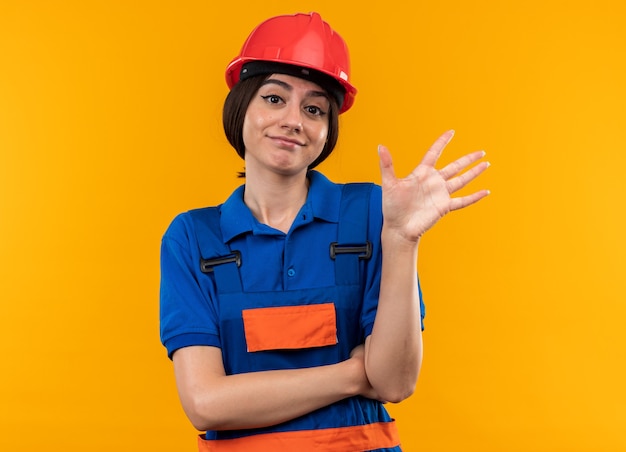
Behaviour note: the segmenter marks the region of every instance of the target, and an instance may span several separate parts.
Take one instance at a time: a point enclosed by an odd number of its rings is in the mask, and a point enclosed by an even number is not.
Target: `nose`
[[[303,113],[300,107],[297,103],[291,103],[286,106],[287,107],[283,110],[284,114],[281,121],[281,128],[287,129],[296,133],[300,133],[303,128],[302,113]]]

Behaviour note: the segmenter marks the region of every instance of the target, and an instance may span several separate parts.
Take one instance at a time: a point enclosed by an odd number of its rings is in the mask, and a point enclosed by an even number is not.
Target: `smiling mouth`
[[[271,140],[277,143],[285,145],[290,147],[297,146],[304,146],[304,143],[302,143],[297,140],[285,137],[277,136],[270,136]]]

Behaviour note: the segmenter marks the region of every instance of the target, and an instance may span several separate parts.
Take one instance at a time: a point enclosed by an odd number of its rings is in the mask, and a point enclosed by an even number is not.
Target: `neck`
[[[305,173],[287,178],[259,178],[246,174],[244,201],[258,221],[286,233],[288,232],[296,216],[306,201],[308,190],[308,180]]]

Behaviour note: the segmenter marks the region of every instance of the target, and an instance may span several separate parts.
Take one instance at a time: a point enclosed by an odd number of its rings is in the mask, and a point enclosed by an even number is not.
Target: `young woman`
[[[181,404],[195,428],[207,432],[199,437],[200,451],[276,451],[281,450],[400,451],[400,442],[395,425],[382,403],[402,401],[413,393],[421,364],[423,307],[416,271],[419,238],[446,213],[468,206],[489,194],[483,190],[464,197],[450,197],[488,167],[481,151],[469,154],[439,170],[434,166],[453,133],[447,131],[436,141],[413,172],[403,180],[395,177],[389,150],[379,147],[382,187],[372,184],[335,184],[313,169],[332,152],[338,137],[338,115],[351,108],[357,90],[350,84],[348,50],[342,38],[316,13],[274,17],[260,24],[249,36],[240,53],[225,70],[230,91],[224,106],[224,128],[230,143],[245,161],[245,182],[222,205],[179,214],[167,231],[162,241],[161,338],[173,362]]]

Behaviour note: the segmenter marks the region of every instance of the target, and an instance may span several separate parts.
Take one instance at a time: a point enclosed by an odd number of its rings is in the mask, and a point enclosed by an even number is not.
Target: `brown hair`
[[[245,156],[245,145],[243,139],[243,128],[245,116],[248,107],[254,96],[267,78],[269,74],[263,74],[242,80],[233,87],[225,99],[223,110],[223,125],[226,137],[237,153],[243,159]],[[321,153],[316,160],[309,165],[309,170],[314,168],[325,160],[332,152],[338,140],[338,125],[339,107],[336,100],[333,96],[328,96],[330,106],[328,114],[328,130],[326,143]],[[245,176],[245,173],[239,173],[240,177]]]

